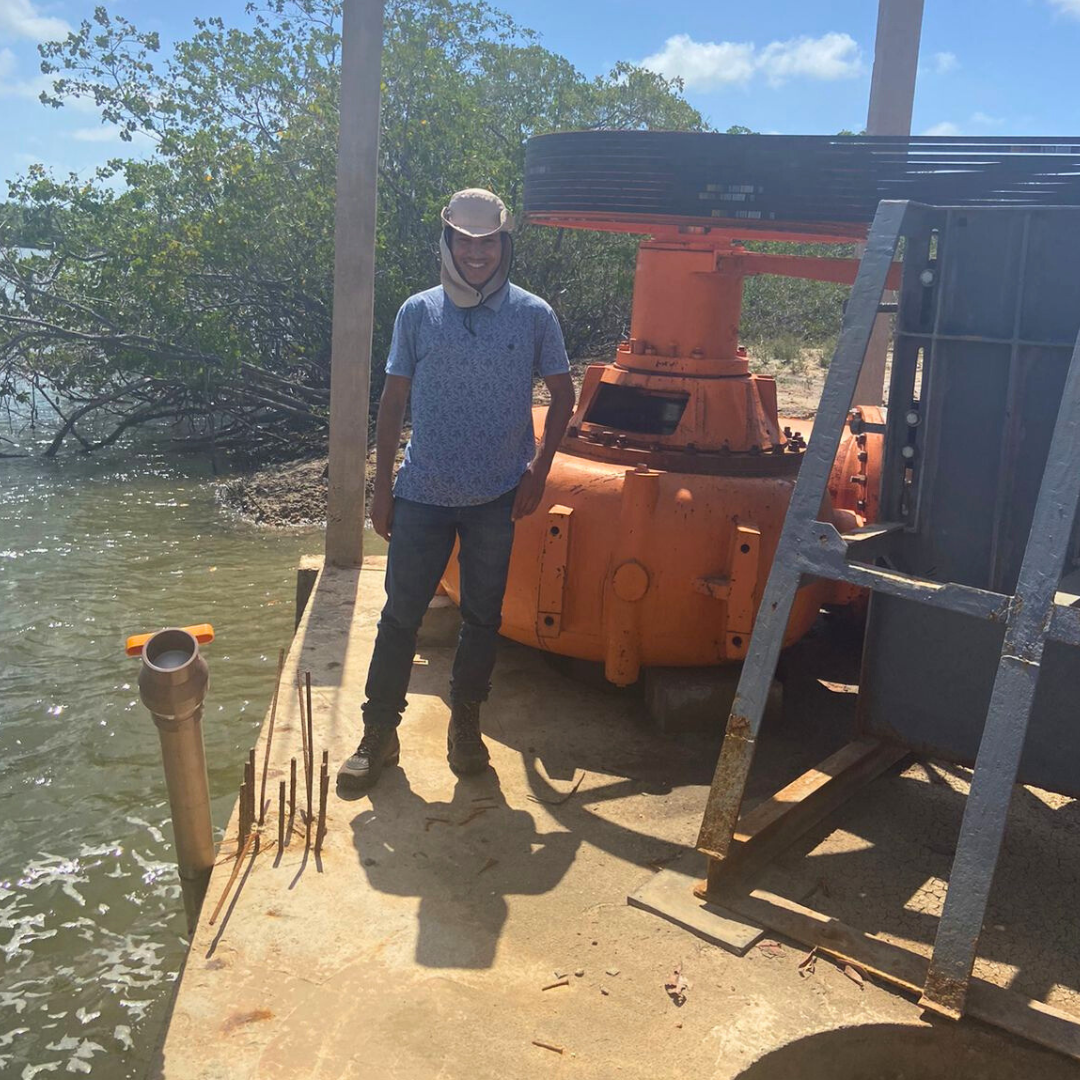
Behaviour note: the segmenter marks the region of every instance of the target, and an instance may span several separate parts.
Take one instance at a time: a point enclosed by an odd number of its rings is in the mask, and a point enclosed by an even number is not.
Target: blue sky
[[[619,60],[637,61],[686,80],[687,97],[720,130],[737,123],[763,132],[821,134],[864,127],[869,89],[877,9],[877,0],[711,0],[496,0],[495,5],[541,34],[543,44],[568,58],[587,75],[601,74]],[[916,134],[1011,135],[1079,135],[1075,104],[1080,98],[1080,0],[926,0],[913,128]],[[35,45],[90,17],[95,3],[84,0],[0,0],[0,180],[7,180],[38,161],[60,172],[86,172],[111,155],[130,152],[87,106],[53,111],[36,102],[43,83]],[[244,23],[244,0],[198,0],[168,4],[152,0],[120,0],[105,5],[145,30],[158,29],[165,43],[186,37],[196,15],[220,14],[229,22]]]

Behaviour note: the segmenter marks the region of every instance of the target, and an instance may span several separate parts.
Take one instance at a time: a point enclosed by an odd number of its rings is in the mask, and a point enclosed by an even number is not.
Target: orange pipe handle
[[[200,645],[212,642],[215,636],[214,630],[211,624],[204,623],[183,627],[182,629],[194,636]],[[146,643],[154,634],[148,633],[128,637],[126,643],[126,655],[131,657],[140,656]]]

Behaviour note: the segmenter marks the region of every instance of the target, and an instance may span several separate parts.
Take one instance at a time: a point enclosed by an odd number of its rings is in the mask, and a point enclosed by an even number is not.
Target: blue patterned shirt
[[[570,370],[561,330],[551,307],[544,301],[510,282],[477,308],[463,309],[452,304],[441,285],[408,298],[397,314],[386,373],[410,378],[412,431],[395,485],[395,495],[412,501],[443,506],[477,505],[494,500],[516,486],[536,452],[531,410],[534,376],[548,377]]]

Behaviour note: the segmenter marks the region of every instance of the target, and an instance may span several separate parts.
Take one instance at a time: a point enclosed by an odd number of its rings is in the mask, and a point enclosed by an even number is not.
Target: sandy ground
[[[232,873],[236,820],[230,823],[154,1074],[159,1080],[331,1080],[362,1075],[388,1080],[519,1080],[566,1075],[588,1080],[827,1080],[1073,1079],[1077,1063],[976,1023],[927,1022],[913,998],[869,979],[856,980],[825,958],[804,966],[807,947],[771,932],[738,957],[627,903],[627,895],[677,866],[701,875],[693,846],[718,746],[719,727],[667,738],[650,725],[634,695],[608,693],[565,676],[536,651],[504,641],[483,721],[494,767],[481,776],[456,780],[446,767],[447,689],[457,612],[442,606],[422,632],[402,735],[402,758],[367,796],[329,792],[325,846],[314,857],[298,813],[288,823],[285,846],[277,846],[277,789],[302,746],[295,693],[281,695],[272,742],[265,726],[255,759],[270,762],[265,843]],[[845,914],[862,929],[926,941],[933,912],[909,907],[944,873],[962,775],[922,762],[872,784],[775,866],[774,888],[803,897],[812,881],[815,906]],[[1075,918],[1067,903],[1080,884],[1074,854],[1046,855],[1075,819],[1076,805],[1050,806],[1024,788],[1010,824],[1016,840],[999,873],[999,890],[1018,894],[1003,930],[984,932],[986,975],[1063,1002],[1075,991]],[[353,748],[360,728],[357,710],[383,592],[378,559],[362,570],[322,574],[285,663],[284,688],[312,672],[315,758],[326,748],[332,768]],[[818,683],[850,684],[857,663],[848,647],[821,631],[784,656],[785,708],[761,734],[747,802],[769,795],[851,737],[851,696]],[[1031,890],[1059,889],[1061,902],[1033,898]]]

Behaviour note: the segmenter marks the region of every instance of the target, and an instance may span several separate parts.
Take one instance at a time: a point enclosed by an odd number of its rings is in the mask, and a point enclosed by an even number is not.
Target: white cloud
[[[56,76],[38,73],[29,78],[21,78],[17,76],[18,60],[9,49],[0,49],[0,98],[11,97],[39,101],[42,93],[53,94]],[[65,106],[79,113],[90,115],[101,115],[92,97],[72,97],[65,98]]]
[[[667,39],[663,50],[644,59],[641,63],[643,67],[656,71],[668,78],[681,77],[688,88],[709,89],[728,84],[745,84],[754,76],[754,44],[696,42],[684,33]]]
[[[76,129],[71,132],[71,138],[81,142],[120,142],[120,129],[112,125],[102,125],[95,127],[85,127]]]
[[[1049,0],[1051,5],[1063,14],[1076,18],[1080,18],[1080,0]]]
[[[63,19],[51,17],[41,14],[30,0],[0,0],[0,33],[18,38],[27,38],[37,41],[65,38],[72,28]]]
[[[5,66],[0,63],[0,97],[17,97],[29,99],[38,99],[42,91],[52,91],[53,78],[40,75],[29,80],[8,78],[15,73],[15,65]]]
[[[973,129],[999,128],[1006,123],[1004,118],[995,117],[980,111],[975,111],[969,118],[966,124],[959,124],[952,121],[942,121],[930,127],[920,134],[927,136],[935,136],[956,137],[966,133],[971,133]]]
[[[864,71],[859,46],[848,34],[828,33],[819,38],[806,37],[770,43],[760,50],[752,42],[696,42],[689,35],[681,34],[668,38],[663,49],[641,61],[641,65],[668,78],[680,77],[689,89],[708,90],[730,85],[746,85],[759,73],[771,86],[778,86],[790,79],[801,77],[827,81],[856,76]]]
[[[828,33],[817,39],[804,37],[785,42],[773,42],[762,50],[757,63],[771,85],[778,86],[790,78],[803,77],[824,81],[832,81],[857,76],[863,72],[858,44],[847,33]]]
[[[955,123],[948,121],[943,121],[925,130],[922,134],[926,136],[941,136],[954,137],[960,135],[960,127]]]
[[[955,54],[951,52],[945,51],[933,54],[931,70],[936,74],[945,74],[955,70],[959,67],[959,62]]]
[[[125,145],[133,148],[139,144],[150,145],[154,142],[146,132],[138,130],[131,133],[131,139],[125,143],[120,134],[121,130],[120,126],[109,124],[102,124],[98,126],[90,126],[77,128],[67,134],[76,141],[85,143]]]

